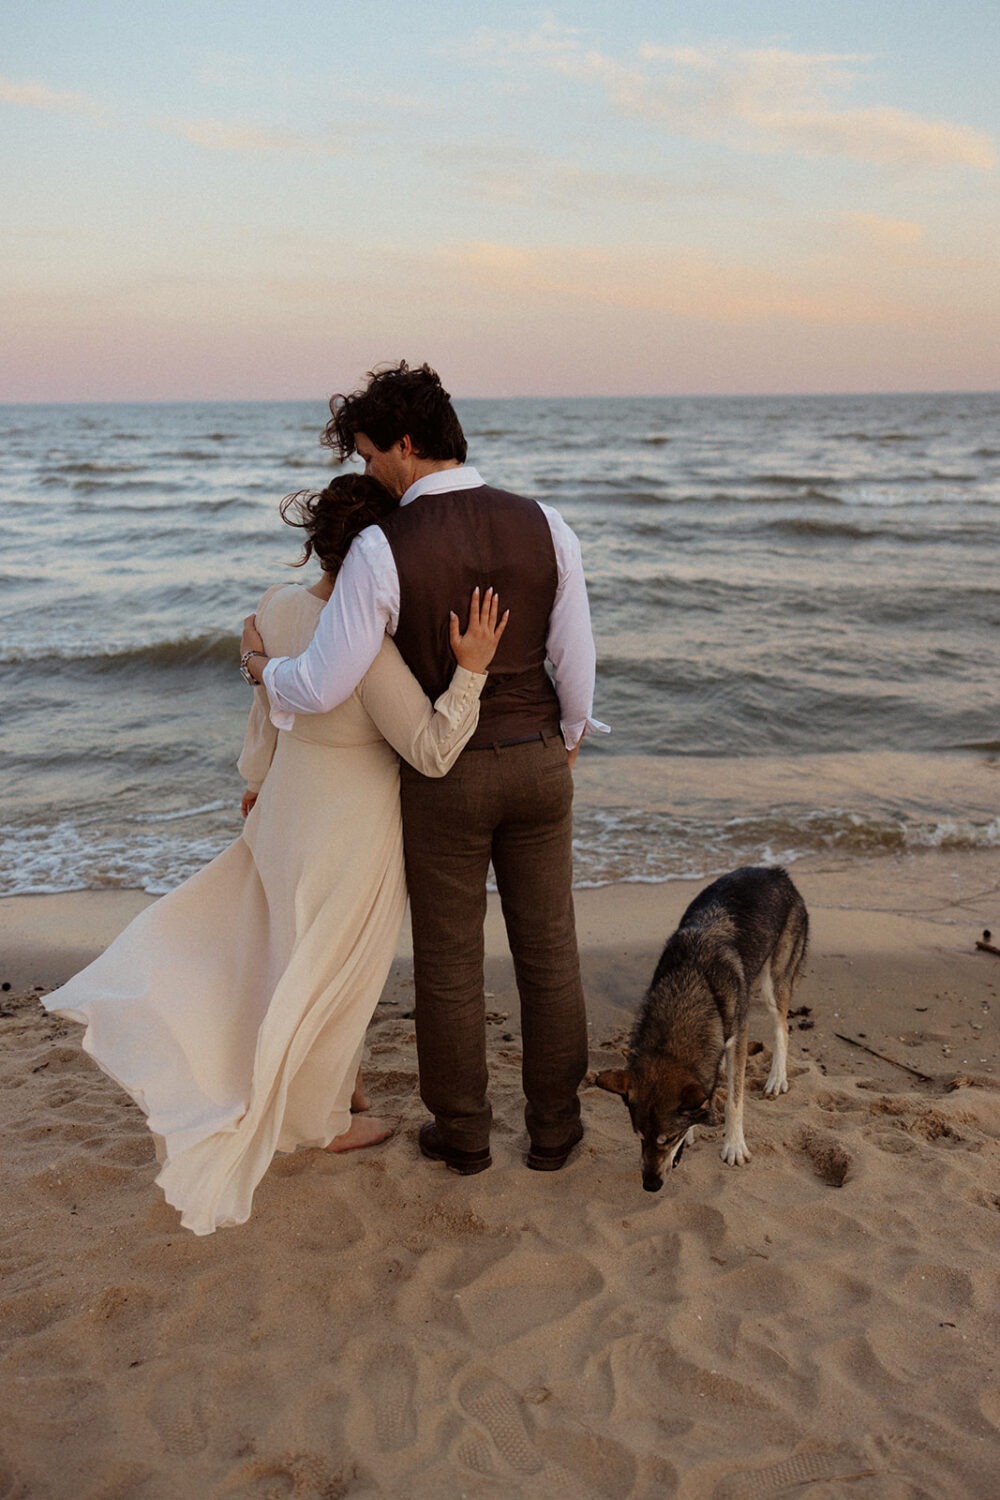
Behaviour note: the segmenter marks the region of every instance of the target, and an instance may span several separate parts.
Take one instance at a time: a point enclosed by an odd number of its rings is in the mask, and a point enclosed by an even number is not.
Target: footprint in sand
[[[265,1456],[248,1461],[232,1472],[211,1494],[211,1500],[266,1500],[279,1495],[292,1500],[341,1500],[347,1496],[357,1477],[357,1468],[349,1457],[331,1464],[317,1455],[309,1453],[285,1453],[269,1457]]]
[[[477,1255],[466,1252],[456,1258],[452,1274],[443,1273],[441,1285],[452,1292],[451,1311],[459,1313],[466,1329],[479,1346],[486,1349],[504,1347],[519,1338],[578,1315],[583,1304],[603,1290],[605,1280],[596,1266],[582,1257],[564,1251],[558,1257],[542,1252],[510,1256],[506,1246],[490,1246]]]
[[[476,1420],[489,1436],[496,1451],[507,1466],[518,1474],[529,1475],[538,1473],[543,1468],[543,1461],[528,1432],[514,1395],[502,1382],[487,1371],[473,1373],[464,1381],[459,1392],[459,1401],[466,1413]],[[482,1473],[482,1468],[476,1463],[475,1467]]]
[[[817,1481],[847,1481],[870,1475],[876,1472],[845,1454],[836,1452],[805,1452],[759,1470],[731,1475],[722,1480],[713,1491],[712,1500],[761,1500],[776,1493]]]
[[[476,1434],[465,1434],[454,1450],[457,1460],[472,1471],[483,1476],[495,1476],[497,1472],[493,1459],[492,1448],[486,1439]]]
[[[672,1387],[672,1372],[676,1354],[671,1344],[655,1335],[635,1334],[615,1338],[608,1348],[608,1360],[615,1405],[628,1409],[634,1406],[657,1419],[664,1437],[675,1438],[687,1433],[692,1425],[690,1418],[671,1402],[664,1403],[661,1392]]]
[[[36,1287],[13,1295],[0,1303],[0,1342],[13,1344],[42,1332],[52,1325],[60,1322],[73,1311],[71,1295],[67,1292],[57,1293],[48,1287]]]
[[[411,1446],[417,1436],[415,1403],[416,1371],[412,1355],[404,1345],[386,1345],[374,1350],[365,1363],[363,1384],[373,1409],[376,1443],[380,1452],[396,1452]]]
[[[148,1417],[159,1436],[165,1452],[178,1457],[190,1457],[204,1450],[209,1439],[199,1389],[199,1375],[192,1369],[180,1369],[168,1375],[155,1389],[148,1407]]]
[[[638,1470],[635,1456],[623,1445],[604,1434],[597,1436],[574,1428],[544,1430],[539,1432],[539,1444],[546,1463],[544,1479],[550,1494],[572,1496],[576,1500],[614,1500],[634,1494]],[[668,1489],[656,1493],[667,1495],[672,1492]]]

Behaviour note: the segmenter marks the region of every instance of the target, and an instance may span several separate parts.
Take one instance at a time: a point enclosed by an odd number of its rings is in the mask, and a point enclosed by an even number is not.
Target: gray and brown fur
[[[677,1165],[684,1145],[692,1143],[696,1123],[714,1123],[713,1102],[724,1063],[727,1085],[722,1157],[729,1165],[741,1165],[751,1157],[742,1130],[750,996],[759,989],[773,1021],[772,1065],[763,1092],[770,1097],[787,1091],[787,1014],[808,944],[808,917],[804,902],[784,869],[745,866],[719,878],[691,902],[660,958],[633,1029],[626,1069],[603,1071],[595,1080],[599,1087],[623,1096],[642,1146],[642,1181],[647,1191],[659,1191],[667,1164]]]

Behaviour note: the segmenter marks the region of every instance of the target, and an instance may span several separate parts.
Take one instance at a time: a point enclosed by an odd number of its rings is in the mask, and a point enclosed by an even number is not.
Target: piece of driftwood
[[[878,1051],[855,1039],[839,1033],[834,1033],[836,1037],[844,1042],[854,1046],[879,1059],[905,1071],[922,1081],[930,1083],[935,1081],[932,1077],[888,1055]]]
[[[994,944],[990,940],[991,934],[987,930],[983,935],[982,939],[976,940],[976,948],[980,950],[989,952],[994,954],[1000,956],[1000,947]]]

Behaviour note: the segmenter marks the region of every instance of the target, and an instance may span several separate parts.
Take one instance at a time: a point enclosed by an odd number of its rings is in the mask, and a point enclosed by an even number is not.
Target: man
[[[449,396],[433,369],[401,365],[372,373],[366,388],[333,399],[324,441],[344,459],[357,452],[369,473],[400,499],[400,508],[354,541],[309,648],[299,658],[264,660],[251,617],[243,633],[244,668],[268,688],[273,723],[288,728],[293,714],[325,712],[349,697],[374,659],[387,630],[431,699],[440,695],[452,672],[447,620],[463,609],[473,586],[493,586],[510,617],[482,697],[479,727],[448,777],[436,783],[402,764],[401,789],[405,853],[413,935],[420,1094],[433,1116],[419,1131],[421,1153],[466,1176],[491,1166],[483,975],[483,932],[488,868],[492,859],[520,994],[529,1168],[557,1171],[582,1137],[578,1088],[587,1067],[587,1033],[572,905],[572,765],[585,729],[606,730],[591,717],[595,656],[579,544],[557,512],[488,486],[466,461],[467,445]]]

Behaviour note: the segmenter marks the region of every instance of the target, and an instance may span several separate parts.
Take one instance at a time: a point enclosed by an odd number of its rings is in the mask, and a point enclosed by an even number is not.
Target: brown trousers
[[[572,776],[560,737],[539,738],[526,744],[464,752],[446,778],[425,778],[404,763],[401,768],[403,826],[413,934],[416,998],[415,1013],[421,1095],[447,1145],[473,1151],[488,1145],[492,1115],[488,1097],[483,963],[487,873],[492,860],[520,995],[526,1125],[532,1142],[542,1147],[563,1144],[580,1115],[578,1088],[588,1065],[588,1042],[572,900]]]

